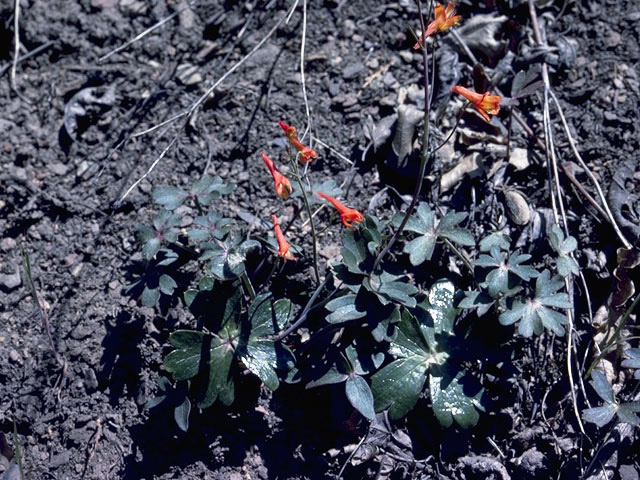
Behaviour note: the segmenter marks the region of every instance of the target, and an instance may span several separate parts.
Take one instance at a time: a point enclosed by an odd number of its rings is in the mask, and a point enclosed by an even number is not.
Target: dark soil
[[[15,427],[27,479],[315,479],[334,478],[367,431],[367,423],[347,404],[341,390],[287,385],[272,393],[251,376],[241,380],[234,407],[193,412],[188,434],[177,429],[170,409],[144,409],[155,395],[170,331],[193,323],[178,301],[147,309],[123,291],[142,258],[135,228],[155,214],[150,193],[158,185],[188,186],[206,172],[238,185],[219,207],[227,216],[256,216],[255,231],[267,235],[271,213],[292,219],[293,207],[279,208],[258,153],[263,149],[283,158],[286,147],[276,121],[287,120],[303,129],[306,119],[299,69],[302,28],[302,1],[288,23],[280,28],[210,96],[181,132],[181,119],[144,135],[130,137],[187,110],[207,88],[247,54],[290,8],[290,1],[249,2],[187,1],[84,0],[20,1],[20,55],[42,48],[17,65],[14,88],[10,87],[15,2],[0,3],[0,103],[0,433],[7,439],[0,456],[0,479],[19,478],[9,466]],[[490,78],[502,68],[506,75],[498,86],[509,94],[513,73],[547,59],[553,83],[581,155],[598,177],[628,241],[640,244],[638,196],[640,189],[638,113],[640,93],[640,6],[634,1],[535,2],[549,50],[536,50],[526,1],[462,2],[458,11],[467,19],[477,14],[505,15],[496,34],[498,50],[474,50]],[[566,376],[566,340],[546,334],[532,341],[520,338],[509,343],[515,372],[501,372],[499,364],[484,380],[491,393],[491,405],[473,430],[441,429],[424,399],[403,422],[393,425],[394,440],[358,465],[348,464],[342,478],[580,478],[608,430],[589,428],[586,436],[579,434]],[[331,1],[308,2],[305,75],[313,132],[321,159],[311,165],[314,177],[352,183],[347,202],[352,206],[388,219],[400,206],[400,197],[387,184],[402,194],[413,190],[414,180],[375,166],[384,161],[384,149],[373,153],[365,126],[394,114],[403,88],[419,107],[423,58],[412,50],[411,28],[419,29],[415,2]],[[514,225],[504,216],[502,186],[518,188],[541,219],[551,211],[544,155],[538,145],[514,122],[511,146],[527,149],[530,166],[520,172],[510,167],[488,180],[487,173],[500,157],[496,150],[480,150],[488,170],[478,176],[462,178],[450,191],[439,193],[440,177],[473,148],[458,141],[455,156],[440,152],[431,167],[423,194],[432,203],[471,213],[469,225],[477,238],[501,223],[527,250],[544,241],[538,229]],[[608,224],[561,171],[565,205],[594,310],[607,306],[620,241]],[[634,432],[614,444],[614,458],[602,458],[613,478],[639,478],[638,435]],[[450,127],[456,118],[443,108],[459,100],[446,97],[447,72],[470,86],[472,62],[460,51],[457,63],[439,63],[436,105]],[[308,295],[312,273],[309,261],[293,265],[273,282],[272,290],[301,301]],[[590,358],[594,332],[581,282],[575,292],[578,359]],[[320,237],[321,265],[339,256],[339,227],[324,210],[318,217],[328,227]],[[541,90],[517,108],[537,137],[543,138]],[[49,318],[54,355],[22,265],[21,250],[29,256],[35,287]],[[551,108],[560,162],[575,162],[555,108]],[[119,204],[115,202],[144,173],[177,133],[179,139],[148,177]],[[102,62],[98,59],[179,10],[168,22]],[[485,133],[502,135],[508,122],[507,108]],[[308,251],[309,232],[294,226],[289,234]],[[469,110],[460,126],[473,129],[482,122]],[[583,172],[574,175],[593,196],[597,193]],[[185,209],[185,228],[198,213]],[[426,276],[443,277],[450,265],[445,260],[441,271]],[[494,341],[492,328],[485,341]]]

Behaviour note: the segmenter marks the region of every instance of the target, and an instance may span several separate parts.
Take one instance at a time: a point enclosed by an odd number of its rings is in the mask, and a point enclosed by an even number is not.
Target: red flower
[[[413,47],[414,50],[418,50],[422,45],[425,39],[433,34],[447,30],[456,24],[460,20],[461,16],[455,15],[455,5],[453,2],[449,2],[446,9],[440,4],[436,4],[434,8],[434,19],[427,27],[424,33]]]
[[[340,202],[334,198],[328,195],[321,192],[317,192],[318,195],[331,203],[338,211],[342,222],[346,227],[350,229],[355,230],[355,228],[350,222],[357,224],[361,223],[364,219],[364,215],[358,211],[354,209],[347,207]]]
[[[297,131],[295,127],[289,125],[283,121],[279,121],[279,124],[288,138],[297,138]]]
[[[491,121],[489,114],[494,115],[498,113],[500,109],[499,105],[502,99],[500,96],[494,95],[489,95],[489,91],[482,94],[474,92],[464,87],[455,85],[451,90],[453,92],[461,95],[471,102],[487,122]]]
[[[276,216],[272,214],[272,220],[276,237],[279,247],[278,251],[278,255],[282,257],[285,261],[288,259],[294,261],[298,259],[293,256],[290,250],[291,245],[287,242],[282,231],[280,227]]]
[[[310,162],[314,159],[319,155],[312,149],[302,144],[299,140],[297,136],[297,131],[295,127],[289,125],[282,121],[279,121],[279,124],[283,130],[288,139],[290,143],[300,154],[299,156],[301,163],[305,164]]]
[[[261,153],[262,158],[272,175],[274,180],[274,188],[276,192],[277,196],[284,198],[286,200],[293,190],[290,182],[288,178],[283,175],[278,171],[273,162],[263,151]]]

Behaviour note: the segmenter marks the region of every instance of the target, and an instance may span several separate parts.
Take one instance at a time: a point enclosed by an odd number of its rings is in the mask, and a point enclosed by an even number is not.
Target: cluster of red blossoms
[[[417,50],[424,47],[424,43],[426,38],[440,32],[444,32],[459,22],[461,16],[455,14],[455,3],[449,2],[446,9],[438,3],[434,8],[434,20],[428,24],[426,29],[415,44],[413,48]],[[502,99],[499,95],[490,95],[489,92],[481,93],[474,92],[462,86],[456,85],[450,91],[461,95],[471,102],[478,111],[488,123],[492,119],[488,116],[498,114],[500,109],[499,105]]]
[[[283,130],[290,144],[298,153],[298,157],[303,164],[309,163],[319,155],[312,149],[303,145],[298,139],[296,128],[280,120],[279,124]],[[293,190],[290,180],[279,171],[272,160],[268,157],[266,153],[261,152],[261,157],[272,175],[274,182],[274,188],[276,195],[286,200]],[[359,224],[364,218],[363,214],[356,210],[345,206],[336,199],[322,192],[318,192],[318,195],[329,202],[338,210],[342,223],[348,228],[355,229],[354,224]],[[291,246],[287,241],[278,222],[276,215],[272,215],[272,220],[275,234],[278,244],[278,255],[285,260],[297,260],[291,252]]]
[[[426,39],[431,36],[448,30],[460,21],[461,16],[455,14],[456,7],[452,1],[445,7],[437,3],[434,8],[434,20],[429,23],[413,48],[416,49],[425,48]],[[487,122],[491,121],[490,115],[499,114],[501,97],[488,92],[478,93],[457,84],[450,90],[454,93],[461,95],[470,102]],[[279,124],[290,144],[296,151],[301,164],[307,164],[318,157],[317,153],[312,149],[302,144],[298,138],[296,128],[280,120]],[[317,192],[319,196],[327,201],[338,210],[342,222],[348,229],[355,229],[354,225],[362,222],[364,218],[363,214],[354,209],[347,207],[336,199],[322,192]],[[286,199],[293,191],[290,180],[278,171],[274,163],[265,153],[261,152],[262,158],[274,179],[274,189],[277,196]],[[276,216],[272,215],[275,234],[279,246],[278,255],[285,260],[297,260],[290,251],[291,246],[287,241],[280,227]]]

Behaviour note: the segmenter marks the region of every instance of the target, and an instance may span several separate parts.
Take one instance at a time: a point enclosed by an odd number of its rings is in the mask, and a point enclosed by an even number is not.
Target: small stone
[[[80,274],[82,270],[84,265],[83,263],[79,263],[72,269],[71,273],[73,277],[78,277]]]
[[[531,211],[527,202],[524,197],[520,193],[513,190],[510,190],[505,193],[505,203],[507,214],[514,223],[521,226],[528,224],[531,218]]]
[[[621,480],[639,480],[638,472],[633,465],[621,465],[618,472]]]
[[[345,80],[349,80],[357,77],[366,67],[360,62],[356,62],[348,64],[343,70],[342,75]]]
[[[91,392],[97,390],[99,385],[96,374],[93,368],[88,368],[84,373],[85,378],[84,383],[87,392]]]
[[[118,5],[118,0],[91,0],[91,6],[95,8],[112,8]]]
[[[14,290],[16,288],[21,285],[21,279],[20,270],[16,269],[15,273],[5,274],[0,274],[0,287],[3,287],[3,290],[10,291]]]
[[[179,81],[183,84],[187,86],[194,85],[203,81],[203,77],[199,70],[197,66],[189,64],[182,64],[177,67],[176,75]]]
[[[55,163],[48,164],[47,168],[52,172],[57,175],[63,176],[64,175],[69,171],[69,167],[66,165],[60,162],[53,162]]]
[[[71,457],[71,453],[68,449],[62,452],[62,453],[52,456],[49,462],[49,468],[55,469],[59,467],[68,463]]]
[[[405,51],[401,51],[399,54],[403,61],[404,61],[407,63],[412,63],[413,59],[413,53],[409,51],[403,50]]]
[[[517,171],[523,170],[529,167],[528,154],[526,149],[520,148],[514,148],[511,152],[509,159],[509,164],[513,165]]]
[[[605,45],[609,48],[614,48],[620,44],[621,42],[621,35],[617,32],[613,31],[609,31],[609,32],[605,39]]]
[[[73,253],[71,254],[66,256],[64,260],[67,266],[71,266],[74,264],[75,264],[77,256],[77,255]]]
[[[87,172],[88,171],[90,166],[88,162],[84,159],[78,166],[76,171],[76,175],[79,177],[83,177],[83,174]]]
[[[28,178],[27,175],[26,169],[22,167],[18,167],[13,170],[12,175],[15,179],[22,182],[26,182]]]
[[[21,359],[20,354],[15,349],[11,349],[9,353],[9,357],[12,362],[17,363],[21,363],[20,361]]]
[[[81,325],[76,328],[72,330],[71,335],[72,338],[76,340],[81,340],[88,337],[92,335],[93,331],[93,330],[90,326],[86,325]]]
[[[10,237],[6,237],[5,239],[4,237],[0,243],[0,248],[4,251],[9,251],[15,248],[17,244],[15,239]]]
[[[120,8],[130,13],[138,15],[142,15],[146,13],[147,7],[143,1],[137,0],[120,0],[119,4]]]

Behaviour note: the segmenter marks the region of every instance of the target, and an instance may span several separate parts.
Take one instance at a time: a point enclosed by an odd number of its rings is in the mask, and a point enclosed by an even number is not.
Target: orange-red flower
[[[347,207],[340,202],[334,198],[322,192],[317,192],[318,195],[331,203],[338,211],[342,222],[346,227],[350,229],[355,230],[355,228],[350,222],[357,224],[361,223],[364,219],[364,215],[358,211],[354,209]]]
[[[293,190],[289,179],[285,176],[280,173],[275,166],[274,162],[263,152],[261,153],[262,158],[269,170],[273,177],[274,181],[274,188],[276,192],[277,196],[284,198],[286,200]]]
[[[279,124],[283,130],[288,139],[290,143],[300,154],[299,156],[301,163],[305,164],[310,162],[314,159],[319,155],[312,149],[302,144],[299,140],[297,136],[297,131],[295,127],[289,125],[282,121],[279,121]]]
[[[276,237],[279,247],[278,251],[278,255],[282,257],[286,261],[287,259],[295,261],[297,260],[290,251],[291,246],[286,240],[282,231],[280,227],[276,216],[272,214],[272,220]]]
[[[297,138],[297,131],[295,127],[289,125],[283,121],[279,121],[279,124],[288,138]]]
[[[449,2],[446,9],[440,4],[436,4],[434,8],[434,20],[429,23],[424,33],[413,47],[414,50],[418,50],[422,45],[425,39],[433,34],[447,30],[456,24],[460,20],[461,16],[455,14],[455,5],[453,2]]]
[[[491,121],[489,114],[494,115],[498,113],[500,109],[499,105],[502,100],[501,96],[494,95],[490,95],[488,91],[483,94],[474,92],[464,87],[456,85],[450,90],[453,92],[461,95],[471,102],[487,122]]]

